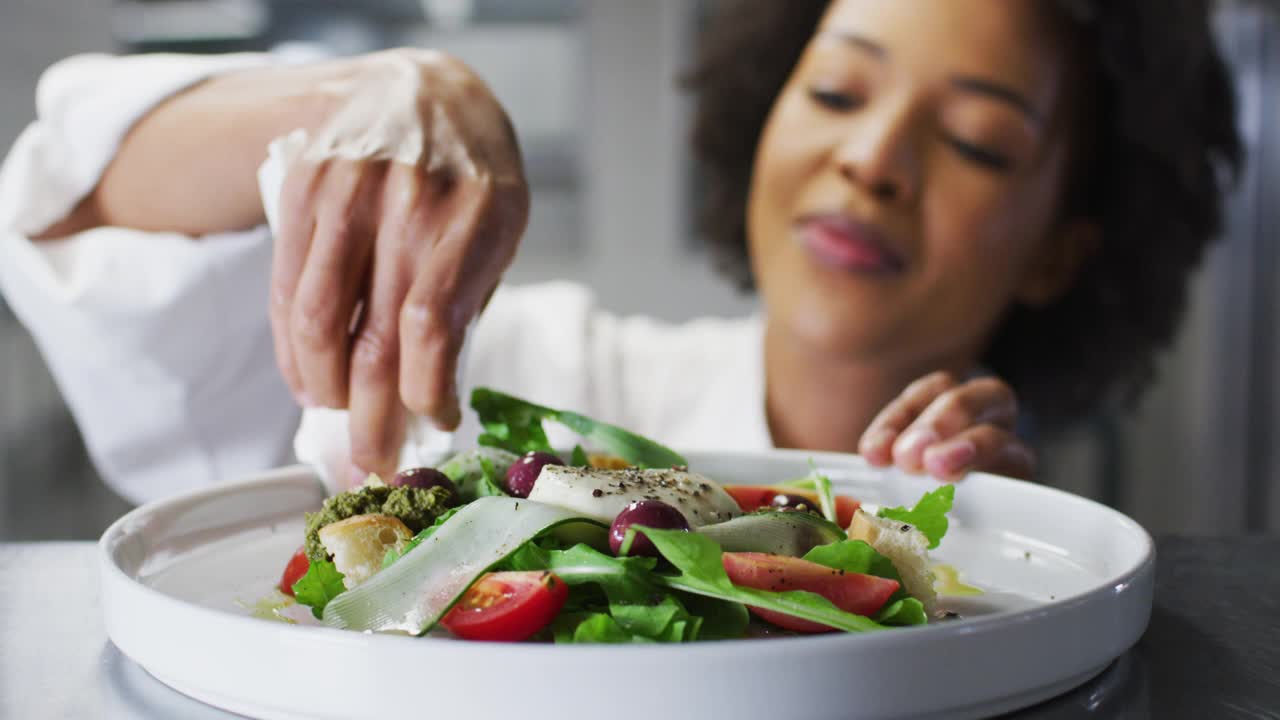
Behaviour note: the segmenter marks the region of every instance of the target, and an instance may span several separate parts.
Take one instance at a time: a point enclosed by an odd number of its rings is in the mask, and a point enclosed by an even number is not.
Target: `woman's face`
[[[753,269],[771,321],[806,350],[841,360],[889,362],[906,369],[960,367],[977,361],[992,330],[1012,302],[1047,302],[1064,288],[1075,268],[1066,248],[1081,236],[1059,222],[1068,153],[1070,107],[1065,106],[1066,61],[1038,0],[968,1],[942,0],[835,0],[775,103],[757,150],[748,211],[748,231]]]

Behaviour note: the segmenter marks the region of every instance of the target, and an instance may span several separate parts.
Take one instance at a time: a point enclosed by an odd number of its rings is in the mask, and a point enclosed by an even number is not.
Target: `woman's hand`
[[[463,63],[436,52],[398,50],[362,57],[351,81],[330,88],[338,97],[333,110],[289,167],[280,198],[280,217],[272,268],[270,312],[278,364],[289,386],[304,405],[349,409],[352,461],[359,469],[386,474],[394,471],[407,409],[452,430],[461,419],[455,377],[463,337],[510,263],[527,222],[529,195],[516,138],[505,112],[484,83]]]
[[[992,376],[960,382],[950,373],[936,372],[914,382],[880,412],[861,437],[859,451],[871,464],[879,466],[895,465],[908,472],[925,472],[945,480],[957,480],[969,471],[983,471],[1025,479],[1033,477],[1035,463],[1034,452],[1013,433],[1018,407],[1013,391],[1006,383]]]

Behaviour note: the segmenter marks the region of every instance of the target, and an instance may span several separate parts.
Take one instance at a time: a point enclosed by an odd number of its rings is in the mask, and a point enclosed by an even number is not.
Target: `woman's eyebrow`
[[[951,85],[958,90],[981,95],[1009,104],[1026,116],[1031,123],[1037,126],[1043,126],[1044,122],[1042,115],[1025,95],[1014,89],[990,80],[971,76],[958,75],[951,78]],[[850,30],[828,29],[820,34],[839,40],[847,46],[858,50],[879,61],[886,61],[890,54],[884,46],[869,38]]]
[[[885,47],[866,37],[850,31],[840,30],[829,30],[821,34],[830,36],[842,41],[852,47],[861,50],[879,61],[887,58],[888,53]]]
[[[1025,95],[1007,86],[987,80],[970,76],[953,76],[950,81],[952,86],[958,90],[981,95],[1007,103],[1023,113],[1035,126],[1043,126],[1043,118],[1040,112],[1036,109]]]

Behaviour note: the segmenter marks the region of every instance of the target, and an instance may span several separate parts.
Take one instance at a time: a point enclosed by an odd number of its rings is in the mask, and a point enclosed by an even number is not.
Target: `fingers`
[[[293,358],[290,320],[293,300],[314,231],[311,194],[315,185],[321,176],[316,165],[308,163],[299,163],[290,170],[283,184],[280,201],[280,225],[273,247],[269,313],[276,359],[283,378],[301,405],[310,406],[315,402],[306,395]]]
[[[950,373],[938,372],[917,380],[882,411],[864,433],[859,450],[871,464],[881,466],[892,464],[908,472],[929,472],[943,479],[954,479],[973,469],[1008,468],[1022,476],[1030,473],[1033,460],[1030,452],[1012,433],[1017,414],[1016,398],[1007,384],[996,378],[980,378],[959,384]],[[998,450],[988,444],[1003,440]]]
[[[873,465],[884,466],[894,463],[893,448],[900,435],[919,417],[932,402],[945,392],[957,386],[958,382],[952,374],[947,372],[935,372],[916,380],[882,410],[864,432],[858,451]]]
[[[387,477],[394,472],[407,418],[399,394],[400,343],[399,313],[412,281],[414,265],[413,241],[422,239],[426,232],[420,218],[427,204],[422,197],[423,191],[412,168],[402,165],[391,168],[383,201],[383,223],[379,230],[370,276],[371,280],[361,323],[353,339],[350,372],[349,427],[352,463],[360,469]]]
[[[410,410],[431,420],[443,430],[455,429],[461,418],[456,381],[457,362],[467,327],[495,282],[489,283],[478,274],[470,257],[486,250],[484,239],[476,239],[485,230],[483,220],[493,197],[487,189],[455,189],[456,193],[449,203],[452,207],[440,241],[431,249],[429,261],[421,266],[399,315],[401,350],[400,396]],[[485,286],[477,292],[479,283]]]
[[[393,53],[359,64],[350,93],[339,91],[337,108],[322,124],[304,157],[323,159],[291,170],[282,198],[282,226],[273,261],[271,318],[280,369],[297,396],[307,404],[349,409],[352,464],[382,474],[393,470],[409,409],[448,429],[460,421],[455,375],[465,332],[508,266],[527,218],[529,197],[514,131],[501,105],[471,70],[436,53]]]
[[[370,196],[380,184],[379,168],[366,163],[332,162],[325,174],[322,202],[317,208],[315,229],[307,256],[298,281],[288,319],[293,362],[304,391],[314,403],[325,407],[344,408],[348,403],[350,336],[352,318],[366,280],[366,270],[372,254],[374,224],[365,220],[370,214]]]
[[[981,471],[1029,480],[1034,475],[1035,463],[1034,453],[1009,430],[986,424],[968,429],[940,443],[931,446],[923,453],[923,465],[926,472],[940,479],[953,481],[972,471]]]
[[[928,406],[893,443],[893,460],[896,465],[913,472],[923,471],[923,453],[927,447],[952,437],[967,428],[986,423],[1012,430],[1016,414],[1016,402],[1012,392],[1006,384],[995,378],[980,378],[947,390],[938,395]]]

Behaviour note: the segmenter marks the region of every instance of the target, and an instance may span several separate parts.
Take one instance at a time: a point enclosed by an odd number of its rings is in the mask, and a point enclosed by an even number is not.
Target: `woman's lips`
[[[803,217],[796,225],[798,237],[807,250],[824,264],[852,272],[882,274],[901,272],[905,266],[905,260],[890,248],[884,237],[872,227],[837,213]]]

